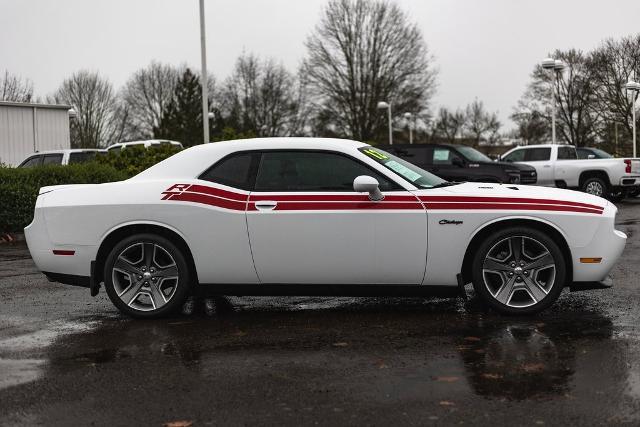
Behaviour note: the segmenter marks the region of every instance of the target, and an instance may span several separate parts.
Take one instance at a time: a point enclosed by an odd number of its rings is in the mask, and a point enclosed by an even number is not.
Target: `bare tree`
[[[541,65],[536,65],[532,74],[532,80],[525,93],[520,100],[514,112],[514,116],[528,117],[540,116],[546,119],[550,127],[552,110],[551,103],[552,96],[555,97],[557,109],[557,128],[559,139],[580,146],[586,145],[594,140],[598,127],[599,114],[598,110],[594,109],[595,95],[594,75],[592,61],[589,56],[578,50],[571,49],[567,51],[556,50],[551,56],[564,62],[569,66],[554,84],[554,74],[543,69]]]
[[[0,101],[23,102],[31,102],[33,98],[33,85],[31,81],[27,79],[23,79],[17,76],[10,74],[8,70],[5,70],[4,76],[0,80]]]
[[[527,145],[544,143],[546,141],[550,139],[550,127],[546,118],[544,118],[540,112],[535,110],[533,111],[517,111],[512,114],[511,119],[518,125],[514,136],[522,138]]]
[[[433,137],[444,139],[449,142],[454,142],[457,137],[462,135],[463,129],[465,128],[467,121],[467,116],[463,110],[459,109],[454,112],[451,111],[445,107],[441,107],[438,112],[433,125]]]
[[[381,134],[385,126],[382,113],[376,109],[378,101],[392,102],[393,112],[398,117],[407,111],[417,113],[426,109],[435,88],[435,72],[433,62],[421,32],[415,23],[410,23],[407,14],[396,5],[383,0],[331,0],[325,8],[320,23],[306,41],[308,55],[304,63],[317,114],[324,118],[322,122],[332,124],[331,128],[324,131],[361,140],[370,140]]]
[[[610,39],[606,40],[593,52],[591,62],[593,72],[591,76],[595,92],[594,110],[598,112],[604,124],[603,128],[605,132],[618,127],[621,133],[624,132],[626,139],[630,140],[632,124],[632,117],[631,102],[624,90],[625,83],[632,78],[640,79],[640,34],[632,36],[626,37],[619,40]],[[640,121],[640,117],[636,118]]]
[[[465,132],[467,136],[473,139],[475,147],[483,140],[488,140],[491,142],[497,138],[501,124],[498,119],[497,113],[491,113],[485,110],[483,102],[476,99],[466,107],[466,111]]]
[[[243,55],[238,58],[232,75],[225,83],[220,93],[220,109],[225,123],[240,132],[249,132],[258,136],[286,136],[300,133],[304,127],[304,118],[300,108],[305,104],[304,99],[305,93],[301,83],[281,65],[272,60],[260,60],[256,55]]]
[[[118,119],[122,120],[122,112],[117,114],[118,104],[111,82],[101,77],[98,73],[83,70],[75,73],[63,82],[57,91],[50,97],[49,101],[71,105],[77,113],[77,117],[72,120],[70,126],[72,147],[93,148],[107,145],[118,140],[119,131],[122,127],[122,123]]]
[[[176,84],[182,72],[181,68],[153,61],[145,68],[139,69],[129,79],[119,94],[122,104],[121,108],[128,112],[128,117],[122,132],[127,137],[133,139],[143,139],[153,137],[153,129],[158,127],[168,105],[173,97]]]

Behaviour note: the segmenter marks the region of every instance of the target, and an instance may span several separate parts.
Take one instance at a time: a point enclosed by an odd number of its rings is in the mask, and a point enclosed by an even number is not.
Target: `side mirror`
[[[590,153],[587,157],[587,159],[595,159],[596,157],[595,155],[591,154]]]
[[[457,157],[453,157],[452,160],[452,164],[459,167],[464,167],[464,162],[461,158]]]
[[[378,201],[382,200],[384,196],[379,189],[379,185],[378,181],[374,178],[370,176],[363,175],[355,178],[353,184],[354,191],[362,193],[369,193],[369,198],[374,201]]]

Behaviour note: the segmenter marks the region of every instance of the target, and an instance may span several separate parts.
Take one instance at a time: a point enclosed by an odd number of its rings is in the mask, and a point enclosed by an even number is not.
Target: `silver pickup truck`
[[[535,167],[537,172],[537,185],[576,189],[601,197],[620,198],[630,194],[637,194],[640,189],[640,159],[622,158],[586,159],[578,159],[575,146],[565,145],[542,144],[517,147],[506,152],[498,159],[508,162],[523,163]]]

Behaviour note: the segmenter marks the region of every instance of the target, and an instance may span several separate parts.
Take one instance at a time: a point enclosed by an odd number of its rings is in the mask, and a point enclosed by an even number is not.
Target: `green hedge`
[[[96,157],[96,161],[101,164],[110,166],[125,173],[129,177],[133,176],[155,164],[167,158],[180,151],[180,149],[170,145],[163,145],[156,147],[150,147],[146,149],[140,146],[135,146],[129,147],[117,153],[113,152]]]
[[[62,166],[44,166],[29,168],[13,168],[0,166],[0,232],[10,232],[20,231],[31,222],[39,188],[52,185],[98,183],[118,181],[126,179],[180,151],[172,146],[161,146],[147,149],[140,147],[133,147],[127,148],[118,153],[110,153],[99,156],[92,162]]]
[[[66,166],[45,166],[30,168],[0,168],[0,232],[20,231],[32,221],[34,208],[39,188],[52,185],[94,183],[99,183],[123,180],[127,178],[126,174],[107,165],[98,164],[93,162]]]

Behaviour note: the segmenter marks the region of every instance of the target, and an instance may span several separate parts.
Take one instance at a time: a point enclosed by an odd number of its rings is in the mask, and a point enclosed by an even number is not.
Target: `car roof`
[[[88,148],[84,149],[68,149],[48,150],[44,150],[35,152],[27,156],[28,157],[35,156],[33,155],[52,154],[68,153],[85,152],[90,152],[105,151],[102,149],[93,149]]]
[[[222,157],[236,152],[258,150],[280,150],[284,149],[323,150],[346,152],[353,151],[369,145],[364,143],[345,139],[296,137],[282,137],[278,138],[261,138],[243,139],[203,144],[188,148],[151,167],[137,175],[133,179],[192,178],[205,170]]]
[[[550,143],[546,144],[539,144],[525,145],[513,148],[549,148],[555,146],[566,147],[570,147],[577,148],[573,145],[569,144],[553,144]]]

